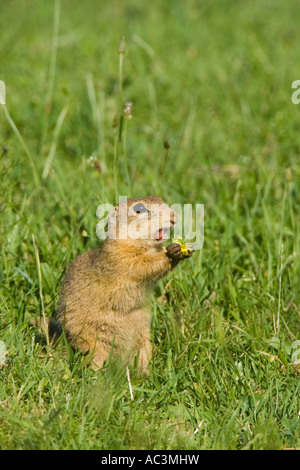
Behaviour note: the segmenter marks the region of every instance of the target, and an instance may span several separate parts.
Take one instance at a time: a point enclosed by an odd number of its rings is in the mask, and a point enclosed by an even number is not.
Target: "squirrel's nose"
[[[173,211],[171,211],[170,214],[170,220],[173,225],[175,225],[178,219],[178,218],[177,214]]]

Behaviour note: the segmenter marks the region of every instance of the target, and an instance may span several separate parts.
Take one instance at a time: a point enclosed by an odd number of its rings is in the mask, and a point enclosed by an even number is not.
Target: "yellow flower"
[[[192,243],[182,243],[182,239],[180,238],[174,238],[173,241],[173,243],[176,243],[180,245],[181,249],[182,256],[186,256],[194,251],[194,247]]]
[[[69,375],[68,374],[64,374],[64,379],[69,379]]]

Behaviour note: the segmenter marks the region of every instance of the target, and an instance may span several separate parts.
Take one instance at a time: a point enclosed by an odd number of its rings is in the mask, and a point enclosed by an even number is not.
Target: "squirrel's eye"
[[[145,205],[141,203],[138,203],[133,206],[133,211],[138,214],[143,213],[147,213],[148,211],[148,210]]]

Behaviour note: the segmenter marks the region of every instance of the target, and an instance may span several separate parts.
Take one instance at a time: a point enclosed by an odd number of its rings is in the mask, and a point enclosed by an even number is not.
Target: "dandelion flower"
[[[194,251],[194,247],[193,243],[183,243],[182,239],[180,238],[174,238],[173,241],[173,243],[179,244],[181,248],[181,252],[182,256],[186,256],[193,252]]]

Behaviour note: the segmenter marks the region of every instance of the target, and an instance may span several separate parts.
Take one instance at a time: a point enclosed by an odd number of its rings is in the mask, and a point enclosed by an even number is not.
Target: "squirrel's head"
[[[123,201],[118,205],[113,208],[109,215],[108,224],[107,237],[111,239],[126,240],[143,240],[156,245],[161,243],[170,238],[170,230],[172,230],[178,219],[177,215],[160,197],[154,196],[150,196],[142,198],[130,198]]]

